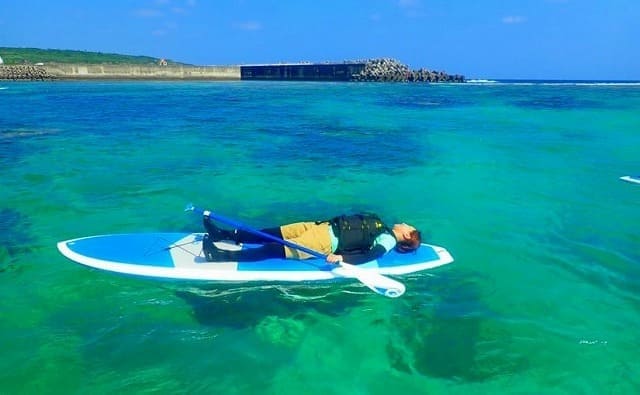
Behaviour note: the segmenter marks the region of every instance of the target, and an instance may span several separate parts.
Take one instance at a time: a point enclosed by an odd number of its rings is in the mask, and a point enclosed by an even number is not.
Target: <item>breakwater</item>
[[[230,66],[145,65],[47,63],[40,65],[0,65],[0,80],[50,80],[55,79],[68,80],[234,80],[311,81],[421,82],[435,83],[440,82],[466,82],[463,75],[450,75],[442,71],[438,72],[425,69],[413,70],[394,59],[373,59],[375,60],[335,63],[266,64],[262,65]]]
[[[441,71],[433,71],[426,69],[410,70],[409,67],[393,59],[376,59],[367,62],[362,70],[352,77],[352,81],[397,82],[426,82],[435,83],[442,82],[455,83],[465,82],[464,76],[460,75],[451,75]]]
[[[44,66],[30,65],[0,65],[0,80],[21,80],[42,81],[55,79],[55,77],[49,73]]]
[[[290,64],[241,66],[241,80],[294,80],[317,81],[355,81],[378,82],[464,82],[465,78],[461,75],[450,75],[441,71],[431,71],[426,69],[412,70],[407,66],[394,59],[375,59],[366,61],[337,63],[324,63],[316,64],[312,63]]]

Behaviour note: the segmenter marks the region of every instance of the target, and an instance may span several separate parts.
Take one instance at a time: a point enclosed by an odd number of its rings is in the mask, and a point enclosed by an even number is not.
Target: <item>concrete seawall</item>
[[[47,63],[44,67],[49,75],[56,79],[97,80],[111,79],[150,80],[240,80],[240,66],[159,66],[151,65],[147,66],[129,65],[87,64],[53,64]]]
[[[337,63],[315,64],[290,64],[268,65],[241,66],[241,80],[266,80],[305,81],[351,81],[355,75],[363,71],[365,67],[365,62],[360,63]]]

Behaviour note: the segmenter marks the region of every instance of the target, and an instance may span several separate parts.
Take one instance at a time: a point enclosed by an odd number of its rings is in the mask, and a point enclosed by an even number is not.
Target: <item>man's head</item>
[[[421,235],[419,231],[414,227],[404,223],[395,224],[392,229],[397,241],[396,247],[396,251],[403,253],[411,252],[416,250],[420,247],[421,241]]]

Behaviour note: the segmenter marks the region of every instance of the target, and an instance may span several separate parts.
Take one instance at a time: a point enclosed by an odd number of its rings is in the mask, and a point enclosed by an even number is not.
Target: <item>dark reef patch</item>
[[[532,97],[528,99],[516,100],[513,103],[517,106],[523,108],[540,110],[539,109],[565,110],[592,109],[603,108],[603,104],[595,100],[583,99],[577,99],[571,96],[565,96],[553,95],[551,96],[544,96]]]
[[[267,162],[277,166],[297,166],[304,170],[300,177],[313,177],[316,171],[318,178],[331,176],[335,171],[347,169],[358,169],[358,172],[368,172],[390,174],[402,173],[410,166],[425,166],[430,158],[424,151],[423,143],[418,141],[422,132],[410,128],[402,129],[374,129],[337,123],[333,124],[306,125],[298,129],[279,129],[263,128],[258,131],[262,134],[274,134],[273,144],[253,151],[256,162]],[[371,147],[366,150],[362,147]]]
[[[30,225],[27,217],[22,214],[18,211],[6,208],[0,209],[0,272],[9,271],[14,263],[16,255],[28,251],[32,238],[29,232]]]
[[[333,291],[327,295],[327,289],[335,289],[335,285],[311,287],[305,286],[296,287],[288,286],[265,286],[235,289],[230,286],[219,285],[208,292],[204,287],[201,292],[181,291],[176,291],[176,295],[187,302],[193,309],[194,318],[202,325],[213,326],[222,326],[237,329],[241,329],[255,326],[269,316],[276,316],[282,318],[293,318],[304,321],[310,319],[314,312],[333,317],[340,316],[357,304],[357,299],[351,298],[346,303],[342,293]],[[281,290],[286,288],[288,293],[293,293],[297,295],[293,300]],[[304,303],[298,298],[305,298]]]
[[[473,101],[466,98],[460,95],[452,95],[447,91],[443,91],[431,87],[417,88],[404,91],[402,95],[392,94],[381,94],[376,104],[386,107],[407,109],[414,110],[440,110],[444,108],[454,108],[472,105]]]
[[[508,374],[525,369],[528,363],[525,358],[514,353],[511,349],[511,336],[508,331],[493,319],[494,315],[482,302],[480,291],[472,283],[448,278],[452,284],[439,290],[440,299],[433,309],[428,309],[421,303],[414,303],[404,315],[412,315],[411,324],[398,327],[400,341],[388,342],[386,349],[391,367],[402,372],[454,380],[460,380],[471,382],[488,380],[494,376]]]

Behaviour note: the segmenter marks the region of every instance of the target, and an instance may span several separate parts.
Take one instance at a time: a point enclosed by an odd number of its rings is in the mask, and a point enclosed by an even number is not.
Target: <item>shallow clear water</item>
[[[640,174],[640,84],[493,84],[437,85],[225,82],[96,82],[2,83],[0,91],[0,338],[0,393],[225,393],[229,394],[546,393],[637,393],[640,389],[638,314],[640,310],[640,186],[619,181],[621,175]],[[188,201],[215,209],[220,213],[258,227],[358,210],[376,211],[389,221],[407,221],[422,229],[427,241],[448,248],[456,262],[432,271],[399,278],[408,288],[400,299],[382,298],[355,282],[319,285],[186,284],[128,277],[87,269],[64,259],[55,248],[56,241],[93,234],[158,231],[200,231],[200,219],[181,210]]]

